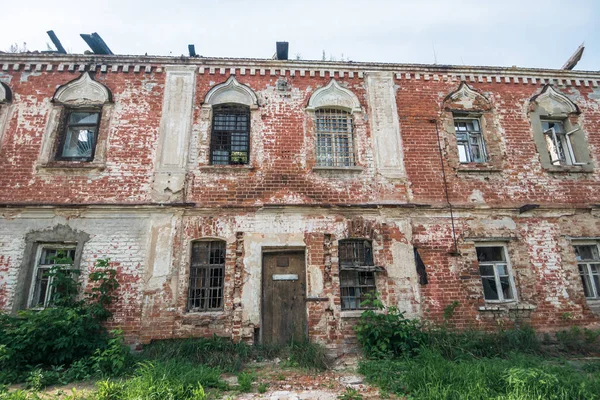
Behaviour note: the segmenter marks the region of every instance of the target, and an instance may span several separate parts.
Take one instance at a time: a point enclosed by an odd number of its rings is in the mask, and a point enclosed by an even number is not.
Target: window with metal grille
[[[577,162],[571,141],[571,135],[580,130],[579,127],[568,132],[565,131],[564,122],[560,120],[541,120],[543,130],[547,148],[550,156],[550,163],[554,165],[575,165]]]
[[[192,250],[187,311],[214,311],[223,309],[223,294],[225,263],[225,241],[200,241],[192,243]]]
[[[340,241],[338,247],[338,255],[340,266],[340,277],[341,299],[342,310],[353,310],[367,308],[360,304],[366,299],[368,294],[373,294],[376,292],[375,277],[375,272],[369,269],[374,265],[371,241],[360,239],[350,239]]]
[[[316,160],[317,166],[332,167],[346,167],[355,166],[353,136],[353,119],[351,114],[345,111],[336,109],[320,109],[315,111],[316,135]]]
[[[64,268],[66,270],[72,270],[75,257],[75,246],[70,246],[42,245],[40,247],[33,273],[33,277],[30,293],[29,308],[42,308],[47,307],[51,303],[53,295],[57,290],[61,290],[53,285],[53,278],[50,274],[51,270],[56,267]]]
[[[460,163],[466,163],[475,162],[479,163],[487,161],[487,156],[479,119],[473,118],[460,118],[454,117],[454,123],[458,147],[459,159]]]
[[[79,161],[92,161],[94,156],[101,113],[97,110],[71,110],[66,113],[64,125],[64,130],[60,133],[58,150],[56,156],[56,160]]]
[[[515,300],[514,284],[506,254],[506,248],[502,245],[498,246],[479,246],[476,248],[477,256],[484,294],[485,301],[511,301]]]
[[[578,267],[584,290],[585,297],[592,299],[600,299],[600,253],[598,243],[592,244],[582,244],[574,246]]]
[[[213,111],[213,118],[211,138],[211,161],[213,165],[226,165],[249,164],[249,151],[250,111],[247,106],[227,104],[223,105],[214,106]]]

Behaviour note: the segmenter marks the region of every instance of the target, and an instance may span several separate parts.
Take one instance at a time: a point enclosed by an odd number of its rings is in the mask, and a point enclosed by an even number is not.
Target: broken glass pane
[[[477,257],[479,261],[505,261],[504,254],[504,248],[501,246],[492,246],[488,247],[477,247],[476,249],[477,253]]]
[[[499,296],[497,290],[495,280],[493,277],[487,278],[489,277],[482,277],[482,283],[484,291],[484,298],[487,300],[499,300]]]

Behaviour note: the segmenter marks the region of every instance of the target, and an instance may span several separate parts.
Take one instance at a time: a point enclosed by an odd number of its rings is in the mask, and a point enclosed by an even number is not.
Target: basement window
[[[316,137],[316,162],[318,167],[350,167],[355,165],[353,135],[353,118],[351,113],[337,109],[328,109],[319,109],[315,111]]]
[[[375,272],[378,268],[374,266],[371,240],[355,239],[339,241],[338,252],[340,267],[340,276],[341,302],[342,310],[355,310],[368,308],[360,304],[366,300],[368,295],[375,294],[376,290]]]
[[[225,262],[225,241],[198,241],[192,243],[192,249],[187,310],[191,312],[218,311],[223,309],[223,297]]]
[[[459,161],[462,163],[483,163],[487,161],[487,156],[480,121],[478,118],[463,118],[454,116],[454,124],[458,147]]]
[[[585,297],[589,299],[600,299],[600,253],[598,243],[592,244],[582,244],[574,245],[575,252],[580,276],[582,281]]]
[[[64,127],[59,138],[58,152],[56,156],[56,160],[79,161],[92,161],[94,156],[101,113],[97,110],[85,110],[71,109],[66,112]]]
[[[211,138],[211,161],[213,165],[243,165],[249,163],[249,154],[250,110],[248,106],[233,104],[226,104],[213,106],[213,120]]]
[[[47,245],[42,245],[38,247],[38,253],[34,267],[32,283],[30,290],[30,298],[28,304],[28,308],[37,309],[42,309],[52,304],[53,297],[56,292],[63,290],[59,287],[53,286],[53,279],[51,271],[57,267],[65,270],[69,270],[73,275],[77,271],[73,266],[75,255],[75,246]]]
[[[511,272],[510,264],[507,257],[506,248],[503,244],[494,246],[487,245],[476,247],[477,258],[480,272],[485,300],[495,302],[504,302],[516,300],[513,278]]]

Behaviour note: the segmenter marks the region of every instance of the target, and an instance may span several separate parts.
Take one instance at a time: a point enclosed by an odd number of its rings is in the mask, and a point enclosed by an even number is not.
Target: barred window
[[[600,253],[598,243],[592,244],[582,244],[574,246],[578,267],[583,286],[585,297],[591,299],[600,299]]]
[[[187,311],[214,311],[223,309],[223,294],[225,263],[225,241],[200,241],[192,243],[192,250]]]
[[[316,119],[316,154],[317,166],[334,167],[346,167],[355,165],[354,155],[353,132],[353,119],[351,114],[345,111],[336,109],[319,109],[315,111]]]
[[[360,304],[366,299],[368,294],[374,294],[376,291],[374,265],[371,241],[360,239],[347,239],[339,242],[338,252],[340,267],[340,277],[341,299],[342,310],[353,310],[366,308]]]
[[[248,107],[240,105],[230,104],[213,106],[213,118],[211,140],[211,161],[213,165],[226,165],[249,164],[249,159],[250,111]]]
[[[459,160],[462,163],[468,163],[475,162],[479,163],[487,161],[487,156],[479,119],[475,118],[459,118],[455,117],[454,122],[458,148]]]

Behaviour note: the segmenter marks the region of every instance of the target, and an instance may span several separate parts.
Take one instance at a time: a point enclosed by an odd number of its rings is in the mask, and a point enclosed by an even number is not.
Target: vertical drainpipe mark
[[[428,122],[435,124],[436,133],[437,137],[440,159],[443,181],[444,190],[447,204],[449,208],[451,220],[454,249],[451,255],[459,255],[457,244],[456,234],[455,229],[455,224],[452,205],[450,201],[444,162],[440,136],[439,132],[438,123],[438,119],[432,119]]]

